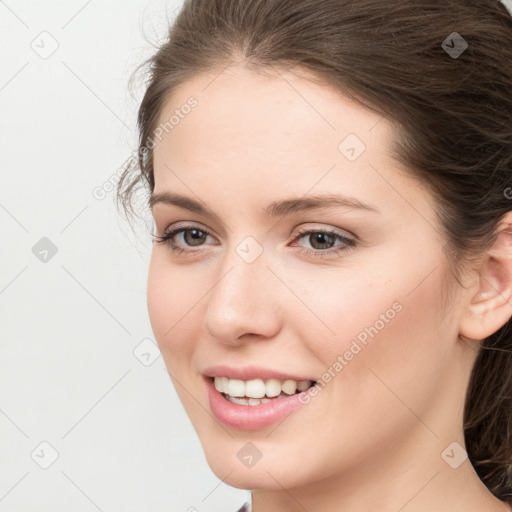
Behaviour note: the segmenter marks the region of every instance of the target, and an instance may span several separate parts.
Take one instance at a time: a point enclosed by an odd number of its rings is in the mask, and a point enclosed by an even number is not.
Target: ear
[[[501,328],[512,316],[512,210],[504,215],[497,228],[498,235],[494,244],[485,254],[481,260],[474,276],[473,285],[468,288],[468,301],[460,319],[459,331],[462,336],[475,340],[483,340]]]

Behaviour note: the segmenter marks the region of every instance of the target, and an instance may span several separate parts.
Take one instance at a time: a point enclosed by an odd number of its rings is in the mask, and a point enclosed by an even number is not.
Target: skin
[[[494,267],[482,259],[460,286],[450,272],[434,198],[390,156],[394,124],[339,93],[309,81],[306,75],[286,71],[258,73],[237,63],[223,70],[199,75],[176,88],[159,116],[162,123],[192,95],[199,104],[155,145],[155,193],[175,192],[200,201],[216,214],[211,218],[174,205],[154,204],[152,211],[158,236],[182,221],[213,233],[197,246],[181,233],[173,237],[176,245],[196,252],[177,254],[166,244],[154,244],[148,276],[148,308],[153,331],[180,399],[198,435],[211,470],[228,485],[252,490],[253,511],[332,511],[498,512],[511,510],[487,491],[467,458],[455,470],[440,455],[454,441],[456,458],[464,453],[462,418],[465,393],[479,343],[460,339],[489,335],[510,318],[510,261],[503,264],[507,242],[496,250]],[[208,365],[259,366],[320,378],[363,330],[373,325],[395,302],[402,310],[307,404],[276,425],[258,431],[243,431],[221,425],[212,415],[201,373]],[[273,218],[264,215],[263,207],[276,200],[326,193],[342,194],[371,204],[378,212],[335,206]],[[297,234],[298,227],[331,230],[354,239],[357,243],[343,252],[322,255],[311,236]],[[366,150],[352,163],[337,149],[340,142],[351,132],[364,142]],[[256,239],[264,252],[249,265],[234,250],[249,235]],[[261,451],[262,458],[249,469],[241,463],[236,454],[249,440]],[[324,247],[337,248],[344,243],[335,240]]]

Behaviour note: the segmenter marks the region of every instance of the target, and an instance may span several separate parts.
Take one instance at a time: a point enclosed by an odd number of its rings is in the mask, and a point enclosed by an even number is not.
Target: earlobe
[[[512,212],[508,212],[503,218],[497,229],[498,234],[493,246],[486,251],[476,272],[475,285],[468,290],[468,302],[460,320],[459,332],[462,336],[476,340],[483,340],[501,328],[512,316]]]

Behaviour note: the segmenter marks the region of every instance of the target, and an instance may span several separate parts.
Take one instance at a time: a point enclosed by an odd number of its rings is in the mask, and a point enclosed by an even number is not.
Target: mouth
[[[244,430],[259,430],[281,422],[286,416],[310,403],[310,393],[317,394],[317,390],[310,388],[319,388],[318,383],[311,375],[297,374],[284,372],[276,368],[249,365],[245,366],[214,365],[202,370],[202,374],[206,387],[206,391],[209,409],[214,417],[221,423],[232,428]],[[314,410],[321,406],[322,401],[315,400]]]
[[[316,384],[316,381],[306,380],[291,380],[293,379],[280,380],[275,378],[265,379],[258,378],[249,380],[233,379],[223,376],[217,376],[215,377],[209,377],[217,391],[221,394],[223,398],[232,403],[245,406],[257,406],[286,398],[300,393],[307,390]]]
[[[229,427],[241,430],[257,430],[266,428],[279,423],[291,413],[309,403],[306,396],[315,385],[317,381],[269,378],[253,378],[246,380],[218,375],[204,377],[210,410],[215,418],[223,424]],[[254,377],[254,373],[249,376]]]

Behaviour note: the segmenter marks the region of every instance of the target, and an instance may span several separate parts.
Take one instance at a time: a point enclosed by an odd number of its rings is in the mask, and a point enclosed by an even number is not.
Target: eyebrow
[[[315,194],[304,197],[292,198],[274,201],[262,209],[266,216],[273,217],[279,217],[288,215],[292,213],[296,213],[335,206],[364,210],[376,213],[381,212],[374,206],[354,198],[332,194]],[[149,205],[151,209],[157,204],[174,205],[205,216],[218,218],[218,216],[202,203],[189,197],[169,192],[153,193],[149,199]]]

